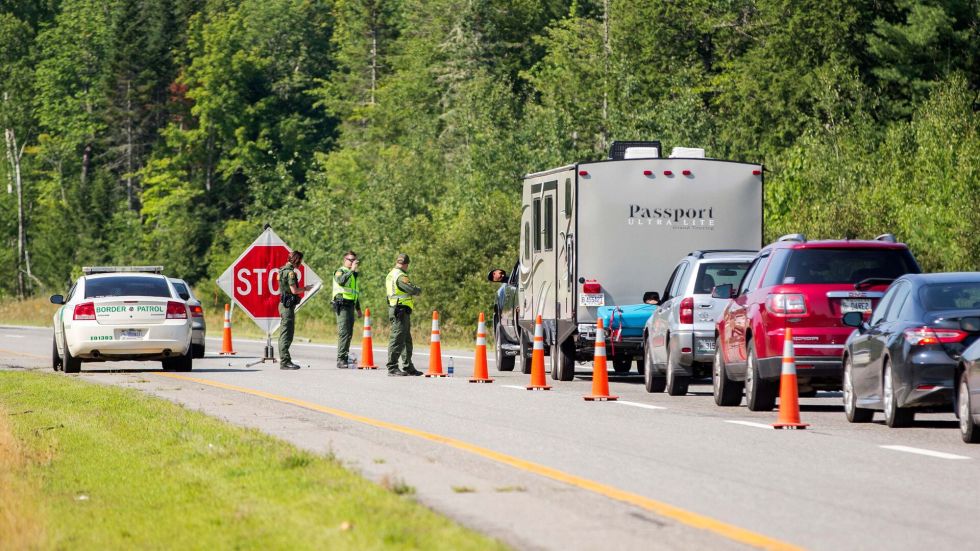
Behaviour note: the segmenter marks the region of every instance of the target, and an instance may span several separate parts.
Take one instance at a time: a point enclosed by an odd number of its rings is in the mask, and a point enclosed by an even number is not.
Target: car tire
[[[205,346],[201,345],[191,344],[191,356],[194,358],[204,358],[205,354]]]
[[[501,346],[502,339],[501,341],[502,334],[499,325],[495,325],[494,330],[495,354],[495,361],[498,371],[505,372],[513,371],[515,366],[516,357],[505,354]]]
[[[967,443],[980,443],[980,426],[973,421],[971,399],[966,374],[964,373],[960,378],[958,389],[957,409],[959,418],[959,424],[962,440]]]
[[[531,344],[525,331],[519,331],[520,339],[520,350],[521,372],[526,375],[531,373],[532,363],[532,349]]]
[[[644,348],[644,365],[645,363],[644,378],[645,388],[648,393],[659,393],[664,391],[666,387],[666,378],[657,374],[653,364],[649,348],[645,343]]]
[[[65,373],[79,373],[81,366],[81,360],[72,356],[66,342],[65,345],[65,351],[62,368]]]
[[[63,364],[62,358],[60,356],[58,352],[56,339],[54,336],[52,339],[53,346],[52,347],[52,367],[55,372],[60,371]]]
[[[741,405],[744,383],[730,378],[721,353],[720,343],[716,343],[716,353],[712,368],[712,381],[714,398],[716,405],[724,407],[731,407]]]
[[[574,342],[570,339],[566,339],[563,343],[554,345],[551,351],[552,371],[552,379],[560,381],[570,381],[574,380],[575,372],[575,357]]]
[[[666,390],[669,395],[674,396],[682,396],[687,394],[690,382],[690,376],[679,374],[680,367],[674,359],[676,354],[672,354],[670,347],[668,345],[667,350],[666,375]]]
[[[632,361],[632,356],[621,357],[623,356],[615,356],[612,358],[612,362],[615,373],[622,374],[628,373],[631,369]]]
[[[748,409],[752,411],[771,411],[775,406],[777,386],[775,382],[762,379],[759,370],[758,361],[753,343],[750,340],[747,345],[747,350],[748,364],[746,368],[745,395]]]
[[[873,421],[874,411],[866,408],[861,408],[856,405],[857,401],[853,386],[852,362],[849,356],[844,360],[843,373],[843,398],[845,415],[849,423],[867,423]]]
[[[162,366],[164,370],[168,371],[187,372],[192,370],[193,362],[192,354],[188,353],[189,354],[176,357],[167,358],[162,361]]]
[[[883,376],[883,402],[886,425],[891,428],[898,428],[909,427],[914,423],[915,411],[910,408],[902,408],[897,405],[897,398],[895,394],[895,387],[890,362],[885,361]]]

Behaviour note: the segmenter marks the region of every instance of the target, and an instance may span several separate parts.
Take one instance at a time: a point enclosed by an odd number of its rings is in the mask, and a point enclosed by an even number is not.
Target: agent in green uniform
[[[301,299],[300,294],[311,289],[313,285],[306,285],[302,288],[298,287],[298,277],[296,270],[302,265],[303,253],[299,251],[292,251],[289,256],[287,263],[279,269],[279,277],[280,299],[279,310],[281,321],[278,342],[281,361],[279,369],[295,370],[301,367],[292,362],[289,350],[293,339],[295,322],[295,309]]]
[[[388,274],[385,281],[385,287],[389,305],[389,319],[391,323],[391,329],[388,350],[388,357],[387,368],[390,376],[422,375],[415,367],[412,362],[411,315],[414,306],[413,296],[421,295],[422,290],[410,282],[407,272],[407,268],[410,261],[408,254],[400,253],[396,259],[395,267]]]
[[[343,265],[335,273],[333,279],[333,305],[337,320],[338,336],[337,368],[346,368],[349,360],[354,360],[349,355],[349,350],[353,334],[353,328],[355,317],[359,319],[362,315],[359,299],[360,295],[358,277],[359,261],[356,254],[353,250],[349,250],[344,254]]]

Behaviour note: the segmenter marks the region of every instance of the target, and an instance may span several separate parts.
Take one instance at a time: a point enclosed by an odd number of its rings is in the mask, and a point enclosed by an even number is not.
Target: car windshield
[[[918,269],[908,252],[902,249],[865,249],[850,248],[846,249],[797,249],[793,250],[781,280],[783,284],[854,284],[870,278],[895,279],[907,273],[917,273]]]
[[[171,297],[170,289],[165,279],[161,277],[117,276],[110,276],[88,279],[85,284],[85,298],[115,297],[130,296],[161,297]]]
[[[738,285],[751,263],[751,261],[745,261],[743,262],[730,262],[702,263],[699,269],[695,285],[694,294],[702,295],[711,294],[713,287],[730,283],[734,287]]]
[[[172,281],[174,287],[181,299],[185,300],[185,301],[190,299],[190,295],[186,285],[182,282]]]
[[[967,310],[980,309],[980,282],[960,282],[956,283],[933,284],[925,285],[919,290],[919,297],[926,311],[947,310]]]

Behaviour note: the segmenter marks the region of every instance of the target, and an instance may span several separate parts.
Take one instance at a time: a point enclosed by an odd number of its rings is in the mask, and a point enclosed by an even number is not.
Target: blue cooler
[[[603,324],[613,339],[618,340],[624,338],[641,339],[646,322],[654,312],[658,306],[650,304],[642,303],[638,304],[613,306],[605,306],[597,308],[597,316],[603,320]]]

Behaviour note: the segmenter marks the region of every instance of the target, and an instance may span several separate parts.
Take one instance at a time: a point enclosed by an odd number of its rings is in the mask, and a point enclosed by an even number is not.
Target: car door
[[[672,274],[664,291],[661,303],[657,308],[654,315],[652,338],[652,356],[655,364],[662,365],[666,363],[667,351],[666,347],[668,336],[671,326],[675,324],[673,312],[679,299],[675,294],[690,267],[686,260],[679,263]]]
[[[880,334],[880,327],[883,322],[885,314],[895,295],[896,288],[892,288],[884,296],[872,313],[868,323],[868,329],[851,337],[851,377],[853,389],[858,400],[876,399],[877,386],[874,382],[875,380],[871,358],[872,341]]]
[[[895,340],[896,331],[902,332],[902,325],[899,321],[899,314],[910,294],[911,286],[907,281],[901,281],[888,291],[892,296],[881,320],[870,330],[868,367],[865,382],[873,390],[869,398],[881,401],[883,394],[883,389],[882,385],[884,360],[889,356],[888,345]]]
[[[65,297],[63,303],[60,307],[57,314],[58,322],[53,324],[54,328],[56,345],[59,347],[59,353],[63,358],[66,345],[64,327],[64,321],[66,313],[73,307],[69,305],[78,287],[78,281],[76,280]]]
[[[501,287],[502,298],[500,304],[500,326],[506,340],[512,343],[519,343],[518,330],[517,289],[520,276],[520,266],[517,262],[509,275],[508,279]]]
[[[753,283],[759,280],[768,257],[760,257],[755,259],[743,278],[736,295],[729,307],[729,322],[726,326],[725,346],[727,350],[725,360],[727,364],[743,365],[747,362],[746,343],[746,335],[749,323],[749,298]]]

